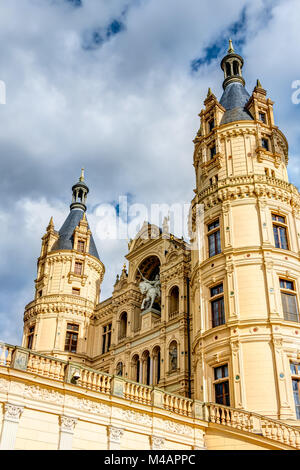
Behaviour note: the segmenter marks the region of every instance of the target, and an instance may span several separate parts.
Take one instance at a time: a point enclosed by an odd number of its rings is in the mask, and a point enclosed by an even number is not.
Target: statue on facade
[[[170,370],[173,371],[177,369],[177,347],[175,344],[169,352],[170,358]]]
[[[156,298],[161,296],[160,281],[159,275],[158,274],[156,275],[154,280],[152,281],[146,279],[139,270],[140,273],[143,280],[139,283],[139,287],[142,294],[146,296],[143,300],[141,307],[142,310],[146,309],[145,308],[145,307],[151,309]]]

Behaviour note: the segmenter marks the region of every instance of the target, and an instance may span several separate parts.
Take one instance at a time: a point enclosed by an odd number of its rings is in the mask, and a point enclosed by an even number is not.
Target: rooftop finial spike
[[[257,84],[255,85],[259,88],[263,88],[262,87],[261,83],[259,79],[257,79]]]
[[[54,228],[53,216],[51,216],[47,229],[49,230],[50,228]]]
[[[83,182],[84,180],[84,168],[82,168],[81,171],[81,175],[79,179],[80,182]]]
[[[229,39],[229,46],[228,53],[233,53],[235,52],[232,41],[233,40]]]
[[[208,92],[207,97],[208,97],[212,95],[212,91],[211,88],[208,88]]]

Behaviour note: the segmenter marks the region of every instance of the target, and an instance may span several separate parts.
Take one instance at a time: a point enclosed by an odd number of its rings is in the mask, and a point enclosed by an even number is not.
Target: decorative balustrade
[[[107,394],[111,394],[111,382],[112,378],[110,375],[91,369],[81,368],[80,374],[80,378],[78,380],[77,384],[82,387],[91,390]]]
[[[170,320],[174,319],[175,318],[179,315],[179,311],[175,311],[171,313],[169,313],[168,318]]]
[[[58,381],[72,384],[93,391],[116,396],[138,403],[158,407],[183,416],[201,419],[201,420],[233,428],[265,437],[296,449],[300,449],[300,428],[295,427],[284,423],[258,414],[213,403],[204,403],[167,392],[158,388],[130,381],[122,377],[114,376],[70,362],[39,354],[31,350],[0,343],[0,367],[13,368]]]
[[[163,406],[166,410],[171,411],[175,413],[189,417],[191,417],[193,412],[193,400],[180,396],[164,392],[163,397]]]
[[[148,405],[152,403],[152,397],[151,395],[152,387],[146,386],[138,383],[126,381],[124,381],[124,398],[128,399],[132,401],[144,404],[148,404]]]
[[[251,412],[232,408],[216,404],[210,403],[208,404],[204,404],[204,414],[209,422],[223,425],[259,435],[298,449],[300,449],[300,429],[276,420]]]
[[[15,347],[10,345],[7,345],[3,343],[0,343],[0,365],[8,367],[10,366],[12,358],[12,352],[14,351]]]

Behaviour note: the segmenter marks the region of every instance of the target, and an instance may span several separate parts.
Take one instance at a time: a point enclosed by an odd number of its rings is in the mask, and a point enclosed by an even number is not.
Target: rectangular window
[[[72,294],[76,295],[80,295],[80,289],[78,288],[72,288]]]
[[[224,297],[223,290],[223,284],[220,284],[210,289],[210,294],[211,298],[210,300],[211,306],[211,310],[212,326],[213,328],[221,325],[226,323],[225,322]]]
[[[74,270],[75,274],[81,275],[82,273],[82,268],[83,266],[81,262],[75,262]]]
[[[300,364],[298,363],[291,363],[290,366],[291,373],[292,379],[292,386],[295,405],[296,417],[298,419],[300,419]]]
[[[287,230],[287,226],[285,217],[277,214],[272,214],[273,228],[275,247],[287,250],[289,249],[288,243]]]
[[[295,290],[294,284],[292,281],[288,281],[280,278],[280,287],[282,303],[283,313],[285,320],[290,321],[299,322],[299,318],[297,300],[297,294]]]
[[[220,229],[219,220],[219,219],[217,219],[212,223],[208,224],[207,227],[208,232],[207,234],[208,238],[209,256],[210,257],[214,256],[220,253],[221,253]]]
[[[230,406],[229,382],[228,371],[228,365],[226,364],[219,367],[214,368],[214,379],[215,399],[215,403],[223,405]]]
[[[213,159],[216,154],[216,147],[215,145],[211,147],[210,148],[210,158]]]
[[[261,143],[263,148],[268,151],[269,151],[269,140],[265,138],[262,138],[262,139]]]
[[[102,342],[102,354],[104,354],[110,350],[111,342],[111,335],[112,325],[111,323],[103,327]]]
[[[79,325],[75,324],[71,324],[69,323],[68,322],[67,327],[65,342],[65,351],[76,353],[77,348],[78,338]]]
[[[266,114],[262,112],[260,112],[259,115],[259,120],[265,124],[266,124]]]
[[[32,349],[34,336],[35,327],[34,326],[29,328],[29,332],[27,338],[27,347],[28,349]]]
[[[85,242],[81,240],[78,240],[77,245],[77,251],[82,252],[83,254],[85,247]]]

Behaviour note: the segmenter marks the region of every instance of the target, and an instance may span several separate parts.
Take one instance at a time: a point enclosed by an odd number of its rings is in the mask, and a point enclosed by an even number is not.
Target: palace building
[[[195,195],[191,203],[189,227],[191,236],[189,242],[170,234],[167,218],[161,228],[146,222],[134,239],[130,240],[123,270],[117,278],[110,298],[102,301],[100,293],[105,270],[86,217],[88,188],[83,173],[72,189],[70,211],[61,229],[56,231],[52,217],[43,237],[35,284],[35,297],[25,308],[22,346],[1,345],[0,370],[0,420],[2,449],[181,449],[185,450],[226,449],[300,449],[300,329],[299,306],[300,280],[300,196],[297,188],[287,180],[288,142],[274,120],[272,101],[258,80],[251,95],[247,92],[242,72],[244,61],[235,51],[230,40],[228,52],[220,64],[224,73],[223,94],[220,100],[209,90],[200,115],[200,127],[194,141]],[[198,207],[203,209],[202,225],[198,224]]]

